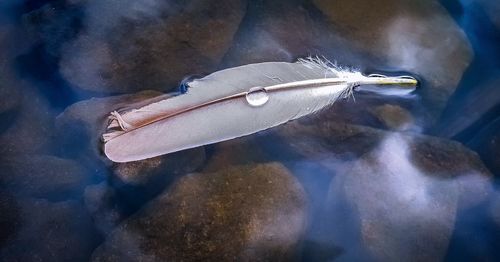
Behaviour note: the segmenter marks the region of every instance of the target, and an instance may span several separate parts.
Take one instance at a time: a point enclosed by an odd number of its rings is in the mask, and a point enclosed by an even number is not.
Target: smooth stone
[[[303,189],[296,179],[281,164],[271,163],[251,166],[236,166],[212,173],[193,174],[182,177],[177,183],[119,226],[94,253],[92,257],[92,261],[126,261],[130,260],[153,261],[198,261],[202,260],[219,261],[287,261],[293,257],[300,240],[305,231],[307,214],[307,202]]]
[[[232,67],[250,63],[282,61],[293,62],[296,58],[314,55],[329,57],[347,66],[355,61],[359,62],[360,57],[348,47],[349,43],[339,37],[327,21],[321,17],[321,13],[313,10],[299,1],[265,1],[263,2],[250,2],[244,21],[234,39],[234,43],[224,58],[223,67]]]
[[[15,199],[12,195],[6,192],[0,192],[0,233],[1,231],[0,238],[0,247],[2,247],[7,240],[13,235],[15,234],[19,227],[19,209]]]
[[[429,115],[427,125],[435,122],[446,105],[449,98],[454,92],[473,56],[473,52],[465,34],[440,4],[436,0],[414,1],[384,0],[375,4],[368,0],[352,0],[342,1],[312,0],[315,5],[328,19],[336,29],[339,34],[350,42],[352,47],[375,57],[388,67],[400,71],[405,71],[418,76],[425,81],[418,93],[423,98],[422,102]]]
[[[168,91],[175,87],[187,75],[211,73],[215,70],[231,44],[232,40],[245,13],[246,0],[205,1],[195,0],[172,3],[159,1],[145,3],[133,2],[124,5],[121,1],[105,1],[91,0],[86,2],[84,9],[85,16],[83,22],[86,31],[82,33],[73,41],[67,43],[62,51],[61,72],[65,79],[78,88],[101,93],[116,93],[135,92],[146,89]]]
[[[27,52],[32,46],[34,41],[29,37],[25,33],[21,28],[13,25],[9,20],[10,13],[0,15],[7,20],[0,23],[0,121],[2,124],[0,127],[0,143],[2,146],[0,153],[11,152],[22,152],[26,153],[38,151],[45,146],[47,141],[43,139],[46,129],[45,125],[48,120],[46,114],[48,111],[48,104],[41,96],[41,94],[33,90],[34,86],[26,79],[19,76],[18,67],[17,69],[19,56]],[[5,11],[14,8],[15,4],[11,3],[6,3],[3,7]],[[25,135],[24,139],[17,139],[16,134],[21,135]],[[32,132],[37,129],[39,133]],[[45,124],[39,126],[36,124]],[[31,128],[31,130],[25,130]]]
[[[449,140],[409,133],[388,132],[367,127],[326,122],[320,124],[308,125],[306,121],[297,121],[286,125],[277,130],[278,134],[286,139],[288,147],[301,155],[304,161],[309,159],[322,166],[323,172],[330,172],[334,178],[331,183],[324,216],[330,218],[330,222],[325,222],[325,232],[334,238],[334,244],[344,251],[339,258],[360,260],[364,259],[380,261],[423,260],[439,260],[444,258],[453,231],[457,212],[469,210],[484,203],[492,193],[492,176],[477,155],[459,143]]]
[[[91,216],[95,226],[102,234],[107,235],[124,219],[125,215],[119,208],[116,203],[119,196],[117,196],[116,192],[113,188],[108,186],[106,182],[94,185],[90,185],[85,188],[84,195],[84,202],[88,212]]]
[[[372,114],[376,116],[384,125],[387,129],[397,131],[408,131],[414,129],[419,129],[415,125],[415,121],[412,116],[408,111],[401,107],[396,105],[385,104],[385,105],[378,106],[374,108]]]
[[[496,177],[500,177],[500,118],[498,118],[487,125],[470,140],[467,145],[477,152],[486,165]]]
[[[2,174],[0,178],[2,188],[17,196],[19,196],[54,199],[64,199],[71,198],[76,199],[80,198],[84,187],[90,180],[90,173],[77,162],[72,160],[59,158],[54,156],[44,155],[14,155],[1,158],[0,167]]]
[[[97,240],[90,216],[85,212],[85,208],[80,205],[77,201],[68,201],[55,203],[51,203],[45,200],[31,199],[18,200],[19,208],[20,225],[17,233],[8,239],[0,251],[0,256],[5,261],[87,261]]]
[[[0,85],[0,122],[2,122],[2,127],[0,127],[0,133],[2,133],[13,120],[21,105],[23,96],[21,90],[25,81],[21,81],[16,77],[16,73],[14,69],[15,61],[16,56],[25,51],[26,46],[31,42],[24,38],[22,44],[15,42],[20,38],[19,33],[16,28],[6,23],[0,23],[0,74],[1,78]]]
[[[144,185],[153,181],[159,177],[167,175],[180,175],[189,173],[194,171],[205,163],[205,151],[202,147],[186,150],[166,155],[143,160],[125,163],[113,163],[113,174],[119,178],[124,182],[128,184],[140,185]]]
[[[0,155],[17,154],[26,154],[49,153],[51,149],[53,133],[53,124],[54,114],[48,103],[44,97],[23,81],[15,81],[15,88],[22,90],[22,97],[21,102],[9,126],[0,133]]]
[[[61,0],[56,2],[49,2],[43,5],[38,9],[22,15],[22,25],[29,34],[40,43],[43,43],[44,48],[47,53],[55,57],[58,57],[61,51],[62,46],[67,42],[75,38],[79,32],[81,27],[82,8],[86,0]]]
[[[215,172],[219,170],[223,170],[231,166],[240,165],[250,165],[272,161],[273,157],[266,153],[264,149],[260,145],[261,141],[258,140],[258,136],[265,135],[265,131],[256,135],[252,135],[238,138],[214,144],[211,148],[211,153],[208,158],[206,165],[203,166],[203,172]]]
[[[343,184],[347,200],[354,210],[358,211],[362,242],[376,261],[440,261],[444,258],[453,231],[460,189],[457,183],[444,181],[431,177],[414,166],[410,159],[407,159],[408,150],[404,140],[397,136],[393,138],[387,138],[380,147],[354,163],[352,169],[345,173]]]

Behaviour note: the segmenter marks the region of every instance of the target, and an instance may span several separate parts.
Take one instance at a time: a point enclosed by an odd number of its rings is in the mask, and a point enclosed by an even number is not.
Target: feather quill
[[[351,96],[356,86],[369,85],[395,85],[404,90],[413,90],[418,81],[411,77],[387,77],[379,75],[365,76],[358,72],[342,69],[326,61],[316,58],[300,59],[297,63],[273,62],[251,64],[219,71],[188,83],[188,92],[177,96],[163,96],[132,105],[128,108],[111,113],[107,133],[103,134],[104,151],[108,158],[115,162],[126,162],[140,160],[199,146],[223,141],[247,135],[270,128],[318,111],[335,102],[338,98]]]

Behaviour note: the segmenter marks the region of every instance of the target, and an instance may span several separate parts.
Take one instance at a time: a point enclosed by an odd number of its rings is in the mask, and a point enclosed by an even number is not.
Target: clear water
[[[3,0],[0,4],[0,261],[290,261],[497,261],[500,256],[500,192],[497,184],[500,173],[500,26],[492,10],[499,7],[494,0],[428,1],[338,1],[330,5],[325,1],[294,0],[290,1],[191,1]],[[100,139],[109,112],[163,93],[185,93],[182,79],[197,78],[224,68],[262,61],[290,61],[309,55],[319,55],[368,74],[413,75],[421,82],[412,96],[384,96],[360,92],[319,113],[254,135],[139,162],[123,164],[112,163],[103,154]],[[245,97],[257,110],[268,103],[268,95],[258,90]]]

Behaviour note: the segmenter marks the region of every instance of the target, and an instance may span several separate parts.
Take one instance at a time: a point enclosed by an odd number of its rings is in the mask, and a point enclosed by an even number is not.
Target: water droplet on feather
[[[250,90],[246,95],[246,99],[249,105],[256,107],[262,106],[267,103],[268,99],[269,101],[269,96],[264,88],[260,87],[256,87],[251,89]]]

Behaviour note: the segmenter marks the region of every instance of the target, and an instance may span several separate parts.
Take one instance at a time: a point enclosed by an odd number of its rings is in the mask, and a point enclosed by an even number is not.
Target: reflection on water
[[[499,114],[500,23],[496,14],[500,4],[492,0],[433,1],[383,0],[375,5],[369,0],[343,1],[312,0],[272,1],[255,0],[185,1],[9,0],[0,2],[0,259],[8,261],[118,261],[223,260],[379,261],[496,260],[500,257],[500,192],[497,185],[500,172]],[[361,93],[314,115],[254,135],[141,161],[121,164],[113,163],[103,156],[100,139],[109,112],[169,92],[177,92],[178,83],[190,75],[203,75],[228,67],[263,61],[289,61],[309,55],[321,55],[369,74],[414,75],[422,82],[412,98]],[[249,103],[265,106],[265,96],[257,91],[249,96]]]

